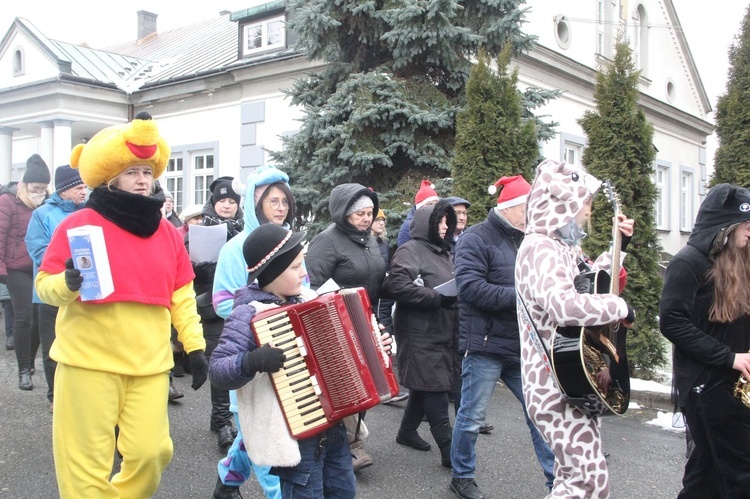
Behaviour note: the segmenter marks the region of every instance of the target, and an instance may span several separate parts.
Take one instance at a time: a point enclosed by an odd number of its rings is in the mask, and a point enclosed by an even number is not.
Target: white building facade
[[[321,67],[291,49],[295,35],[284,28],[287,17],[282,0],[265,3],[251,0],[247,9],[222,15],[190,27],[161,34],[156,31],[156,14],[140,11],[138,39],[101,51],[48,39],[29,21],[17,18],[0,43],[0,183],[20,179],[28,156],[39,152],[51,167],[67,163],[71,147],[89,138],[103,127],[126,122],[142,110],[159,120],[160,129],[172,147],[172,160],[162,181],[175,196],[178,208],[206,200],[208,183],[222,175],[245,177],[251,170],[269,162],[269,151],[281,149],[281,136],[299,130],[301,111],[291,107],[284,93],[296,79]],[[559,123],[556,137],[541,146],[545,157],[579,163],[587,141],[577,121],[585,111],[595,109],[593,95],[597,69],[611,57],[618,34],[623,33],[634,50],[635,61],[642,72],[640,104],[655,129],[654,145],[658,151],[653,176],[661,198],[655,207],[657,227],[664,250],[672,255],[685,243],[707,184],[706,139],[713,127],[706,119],[711,109],[671,0],[596,0],[574,1],[530,0],[524,30],[538,37],[538,47],[514,62],[519,68],[519,86],[564,90],[562,95],[538,112]]]

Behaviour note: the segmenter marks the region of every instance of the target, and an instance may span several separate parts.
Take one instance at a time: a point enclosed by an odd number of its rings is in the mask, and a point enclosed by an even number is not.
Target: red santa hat
[[[435,191],[435,187],[430,181],[425,179],[421,183],[421,185],[415,197],[415,204],[417,209],[425,205],[429,202],[434,201],[438,201],[439,199],[437,192]]]
[[[531,189],[531,185],[520,175],[509,177],[503,177],[493,184],[489,186],[488,191],[491,194],[495,194],[500,187],[502,189],[497,200],[497,208],[501,210],[515,206],[526,202],[529,193]]]

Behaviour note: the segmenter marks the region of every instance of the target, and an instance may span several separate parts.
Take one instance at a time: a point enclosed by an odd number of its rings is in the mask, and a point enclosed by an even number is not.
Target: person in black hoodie
[[[334,187],[329,198],[329,211],[334,223],[311,240],[306,257],[306,263],[312,289],[317,289],[329,279],[333,279],[341,288],[363,287],[367,292],[372,305],[377,306],[380,290],[385,276],[386,266],[375,239],[370,231],[374,216],[379,210],[378,196],[371,190],[359,184],[353,183],[346,183]],[[372,458],[365,452],[363,441],[360,437],[358,424],[352,429],[351,419],[347,417],[346,422],[355,472],[373,464]]]
[[[398,248],[394,255],[390,274],[385,285],[386,290],[397,302],[394,318],[395,331],[400,345],[397,351],[400,378],[403,385],[410,389],[410,396],[396,439],[398,443],[420,450],[430,450],[430,445],[416,433],[423,416],[427,416],[432,435],[440,450],[442,466],[451,467],[450,452],[452,431],[449,420],[449,394],[452,388],[455,356],[453,352],[456,314],[456,296],[444,296],[433,288],[454,279],[454,266],[450,252],[457,223],[455,212],[449,201],[444,200],[433,206],[424,206],[416,211],[410,227],[411,239]]]
[[[674,257],[667,268],[660,306],[660,326],[662,334],[674,344],[673,375],[673,400],[683,412],[696,446],[686,464],[683,479],[683,488],[678,497],[747,497],[750,486],[750,409],[733,395],[733,387],[741,375],[750,381],[750,286],[750,190],[729,184],[719,184],[711,189],[699,209],[694,227],[686,245]]]

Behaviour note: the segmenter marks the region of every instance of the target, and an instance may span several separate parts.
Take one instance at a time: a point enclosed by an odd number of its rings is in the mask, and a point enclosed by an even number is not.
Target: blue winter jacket
[[[459,302],[459,352],[494,354],[509,359],[520,360],[520,343],[516,312],[515,271],[516,255],[524,234],[491,209],[486,220],[466,230],[460,238],[455,251],[455,271]]]
[[[397,238],[397,247],[402,245],[411,239],[410,232],[410,225],[416,210],[413,206],[408,213],[405,220],[400,228]]]
[[[84,207],[85,202],[77,205],[72,200],[63,200],[56,191],[46,200],[44,204],[32,212],[25,238],[27,249],[33,262],[33,274],[35,279],[45,253],[55,229],[64,219],[75,211]],[[33,288],[33,303],[43,303]]]

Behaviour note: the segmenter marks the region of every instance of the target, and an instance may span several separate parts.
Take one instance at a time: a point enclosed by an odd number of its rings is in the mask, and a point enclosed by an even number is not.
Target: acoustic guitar
[[[569,403],[591,417],[610,414],[623,415],[628,408],[630,396],[630,379],[626,351],[626,339],[627,329],[618,322],[610,324],[583,327],[577,326],[557,327],[553,337],[550,360],[558,385]],[[618,227],[618,201],[611,182],[607,179],[604,190],[614,210],[614,220],[612,232],[612,262],[610,274],[602,270],[583,273],[576,278],[576,288],[579,293],[607,293],[620,295],[619,289],[621,234]]]

